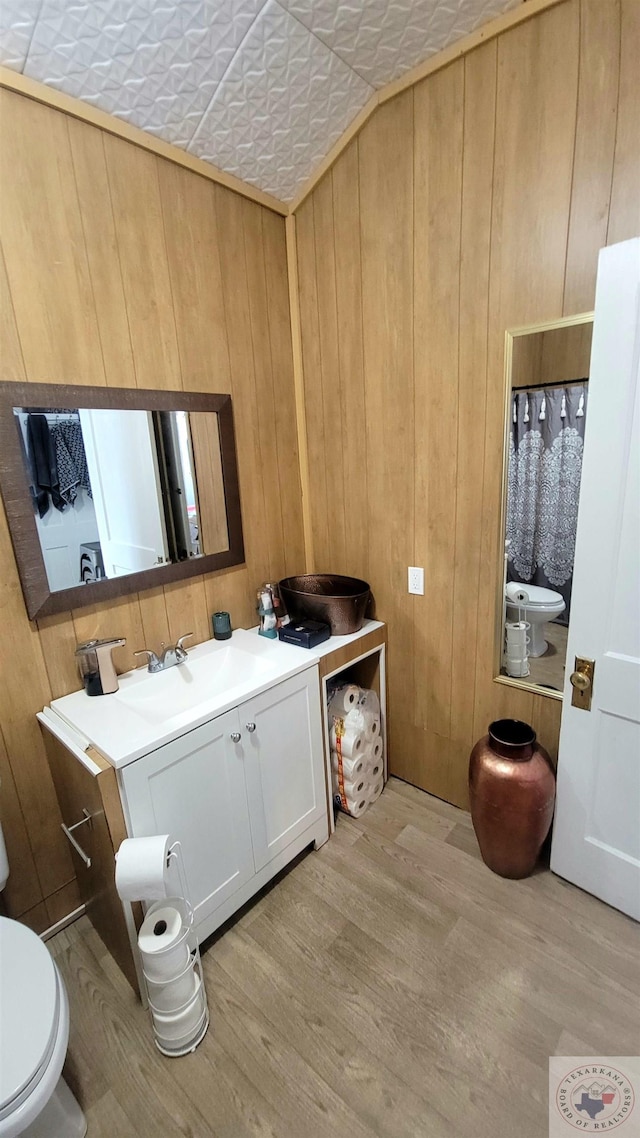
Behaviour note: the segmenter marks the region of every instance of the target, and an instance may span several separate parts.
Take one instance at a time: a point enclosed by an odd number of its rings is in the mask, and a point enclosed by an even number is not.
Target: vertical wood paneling
[[[477,605],[475,735],[479,735],[507,702],[515,717],[530,721],[533,709],[532,696],[524,690],[501,688],[493,683],[496,603],[503,566],[503,538],[496,524],[501,502],[504,419],[504,329],[539,321],[562,311],[576,119],[579,38],[578,0],[571,0],[499,39],[488,327],[488,376],[484,444],[481,563]]]
[[[331,437],[325,440],[321,352],[316,275],[317,271],[314,213],[314,195],[302,207],[296,216],[296,239],[299,274],[299,296],[302,342],[306,431],[312,501],[312,530],[315,571],[321,571],[320,566],[330,564],[330,551],[328,517],[329,501],[327,471],[327,458],[331,451]]]
[[[369,549],[366,566],[381,617],[389,623],[390,749],[392,771],[464,806],[469,746],[499,714],[529,719],[552,754],[557,750],[560,702],[493,682],[495,613],[501,567],[499,523],[502,473],[505,329],[583,310],[592,304],[599,246],[638,232],[638,4],[633,0],[566,0],[466,55],[462,61],[432,75],[415,88],[415,133],[407,132],[408,104],[394,99],[380,107],[296,214],[308,428],[314,451],[311,486],[313,533],[324,531],[328,506],[322,466],[336,460],[330,438],[316,429],[326,376],[319,360],[328,336],[318,325],[316,291],[331,290],[335,271],[339,359],[356,361],[353,368],[340,367],[342,413],[364,392],[367,411],[367,480],[360,484],[344,463],[345,503],[359,493],[367,504]],[[406,566],[413,563],[426,566],[425,598],[406,597]],[[333,183],[333,233],[311,226],[314,209],[323,209]],[[349,233],[360,220],[361,251],[349,247]],[[340,263],[343,247],[351,262],[343,288]],[[414,333],[415,394],[407,354]],[[356,307],[361,294],[365,321],[359,324]],[[621,18],[622,61],[617,102]]]
[[[106,382],[110,386],[136,387],[136,379],[132,347],[119,258],[103,138],[102,133],[74,118],[67,122],[82,229],[91,281]],[[100,225],[95,224],[95,218],[100,218]]]
[[[346,563],[345,493],[344,474],[344,452],[349,443],[350,431],[344,415],[339,363],[333,199],[333,177],[331,172],[319,186],[313,200],[315,247],[322,250],[322,266],[316,264],[316,280],[320,350],[323,432],[325,443],[325,475],[327,491],[328,542],[323,561],[316,564],[319,572],[342,571]]]
[[[0,779],[1,783],[0,804],[0,819],[4,832],[10,836],[11,859],[9,878],[3,898],[10,912],[22,913],[39,903],[42,895],[39,884],[35,862],[16,786],[3,737],[0,731]]]
[[[115,224],[115,229],[138,386],[142,388],[180,389],[182,385],[170,276],[166,250],[158,175],[159,159],[111,135],[105,135],[103,139]]]
[[[289,391],[293,389],[293,364],[289,302],[287,279],[283,276],[280,258],[284,236],[284,221],[272,213],[262,210],[262,235],[268,303],[269,340],[274,391],[275,431],[275,444],[278,472],[278,486],[270,488],[272,497],[277,495],[281,514],[283,547],[282,552],[285,575],[298,573],[305,564],[303,532],[300,523],[301,499],[301,485],[296,424],[295,400],[280,398],[279,391],[283,383]]]
[[[0,627],[2,631],[2,652],[0,656],[0,689],[2,733],[28,834],[42,897],[54,891],[74,877],[71,861],[60,827],[60,817],[38,725],[34,713],[50,700],[50,690],[37,629],[27,619],[3,509],[0,513]],[[10,864],[12,855],[12,830],[6,835]]]
[[[564,291],[563,316],[593,308],[595,297],[595,277],[594,266],[597,262],[598,252],[606,243],[616,130],[618,99],[620,32],[620,12],[618,0],[611,0],[604,4],[599,0],[582,0],[580,11],[580,50],[578,99],[572,193]]]
[[[164,231],[182,383],[185,390],[230,393],[231,387],[221,268],[218,249],[219,241],[216,202],[210,187],[204,179],[194,177],[187,171],[172,163],[162,162],[158,168],[158,174]],[[201,319],[206,310],[207,320]]]
[[[340,158],[332,170],[334,232],[333,237],[336,283],[336,310],[341,408],[345,427],[342,457],[345,500],[345,559],[341,570],[345,573],[367,579],[369,570],[368,512],[364,505],[367,500],[366,394],[364,374],[361,253],[359,215],[358,140]]]
[[[459,61],[417,86],[414,93],[414,401],[415,473],[414,564],[424,567],[427,597],[451,595],[455,550],[455,528],[457,477],[458,359],[464,74],[464,63]],[[414,723],[447,740],[451,735],[451,687],[453,632],[453,605],[431,605],[428,620],[419,620],[417,601],[414,643]],[[443,797],[447,790],[447,765],[443,750],[430,755],[432,769],[423,773]]]
[[[276,397],[271,352],[271,342],[268,312],[266,274],[262,230],[262,208],[247,201],[243,204],[246,272],[250,284],[248,296],[258,423],[259,458],[263,487],[263,513],[262,522],[264,538],[268,551],[268,578],[277,580],[284,575],[283,528],[279,489],[279,476],[277,456]]]
[[[2,91],[0,123],[2,152],[7,157],[0,165],[0,218],[6,267],[27,377],[50,383],[60,373],[68,384],[104,383],[104,372],[98,326],[76,190],[66,117],[13,93]]]
[[[13,304],[5,267],[4,254],[0,249],[0,333],[2,348],[2,375],[9,382],[24,382],[26,378],[23,356],[13,309]]]
[[[476,608],[469,598],[477,596],[482,570],[482,502],[483,438],[485,429],[488,334],[487,330],[495,120],[497,46],[495,41],[471,53],[465,60],[464,146],[462,196],[460,289],[457,481],[452,605],[453,609],[453,647],[451,676],[452,738],[468,746],[472,743],[474,732],[476,625]]]
[[[406,565],[413,563],[414,534],[413,325],[413,94],[411,90],[382,108],[363,130],[359,140],[359,177],[364,349],[369,549],[372,583],[378,610],[389,623],[389,671],[397,677],[389,719],[397,741],[396,752],[399,762],[412,757],[412,747],[401,742],[413,738],[413,655],[411,651],[414,623],[413,599],[406,594]],[[358,506],[358,487],[348,488]],[[319,251],[318,268],[321,272],[323,252]]]
[[[300,572],[304,557],[296,442],[284,227],[282,219],[195,174],[21,96],[2,92],[3,148],[12,159],[3,163],[3,307],[0,329],[3,378],[231,392],[235,416],[247,565],[41,620],[37,627],[27,620],[4,516],[0,520],[0,616],[3,632],[0,708],[6,751],[0,748],[3,817],[13,874],[7,896],[11,913],[41,931],[77,904],[71,862],[34,712],[79,685],[73,650],[78,641],[96,636],[125,635],[128,644],[114,656],[119,671],[140,663],[132,653],[193,630],[195,643],[211,636],[210,612],[226,607],[236,628],[255,623],[254,590],[261,580],[285,571]]]
[[[609,224],[607,235],[607,244],[613,244],[637,236],[640,232],[640,148],[638,141],[640,114],[640,85],[639,81],[640,37],[640,5],[637,0],[620,0],[621,15],[620,36],[620,65],[619,98]]]

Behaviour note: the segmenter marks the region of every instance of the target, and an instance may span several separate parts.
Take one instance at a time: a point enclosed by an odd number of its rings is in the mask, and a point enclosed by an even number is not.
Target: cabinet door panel
[[[265,865],[326,811],[318,674],[312,669],[280,684],[239,707],[255,864],[257,871]],[[246,723],[255,723],[255,731],[248,733]]]
[[[197,924],[210,914],[254,874],[243,764],[243,748],[233,743],[229,736],[238,729],[238,716],[234,710],[192,731],[126,767],[123,772],[123,782],[133,836],[147,836],[157,833],[167,833],[181,842],[184,869]]]

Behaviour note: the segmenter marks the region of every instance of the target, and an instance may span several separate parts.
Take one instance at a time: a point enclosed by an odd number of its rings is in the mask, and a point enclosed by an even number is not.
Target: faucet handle
[[[176,649],[184,650],[183,647],[183,642],[188,639],[194,636],[192,632],[183,635],[177,639],[176,644]]]
[[[148,660],[148,671],[158,670],[157,669],[160,662],[155,652],[144,648],[143,650],[134,652],[133,656],[146,656]]]

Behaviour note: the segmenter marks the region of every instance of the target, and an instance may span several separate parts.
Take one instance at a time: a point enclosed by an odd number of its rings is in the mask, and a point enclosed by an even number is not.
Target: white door
[[[108,578],[154,567],[168,560],[166,534],[151,416],[149,412],[133,410],[122,411],[81,409],[79,413],[95,507],[105,572]]]
[[[600,251],[584,454],[559,754],[556,816],[552,842],[551,869],[640,921],[640,282],[640,238]],[[570,676],[576,655],[595,660],[591,711],[572,707]]]
[[[313,668],[280,684],[240,706],[239,710],[255,864],[257,872],[326,812],[326,802],[319,687],[316,668]]]
[[[147,836],[167,832],[181,843],[190,901],[194,909],[196,924],[200,924],[254,875],[254,869],[241,745],[232,741],[231,734],[238,731],[238,714],[234,709],[136,761],[123,769],[122,780],[133,836]]]

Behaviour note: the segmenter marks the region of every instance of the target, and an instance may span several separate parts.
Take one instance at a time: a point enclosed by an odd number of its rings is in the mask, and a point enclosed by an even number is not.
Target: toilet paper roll
[[[343,756],[342,763],[344,777],[349,781],[354,781],[361,773],[365,768],[365,761],[359,754],[351,759]],[[332,750],[331,758],[333,771],[337,772],[338,768],[339,758],[336,752]]]
[[[514,582],[506,583],[505,592],[507,600],[515,604],[519,604],[524,605],[529,602],[530,598],[526,590],[519,584]]]
[[[383,755],[383,747],[382,740],[379,735],[375,739],[367,742],[365,748],[364,757],[366,762],[371,766],[382,763]]]
[[[167,899],[171,892],[169,870],[169,857],[170,835],[155,835],[150,837],[136,838],[127,838],[122,842],[116,855],[116,865],[115,880],[117,891],[121,899],[130,901]]]
[[[342,712],[347,713],[358,704],[360,693],[360,688],[356,685],[347,685],[335,690],[331,697],[330,704],[331,710],[338,715]]]
[[[170,1045],[197,1030],[200,1024],[206,1008],[206,1001],[204,989],[199,975],[195,980],[195,993],[189,1004],[178,1012],[159,1012],[152,1008],[154,1031],[159,1040]]]
[[[357,799],[346,799],[346,811],[345,808],[345,804],[339,800],[338,804],[342,810],[351,816],[357,818],[361,816],[367,808],[369,803],[367,796],[362,796]]]
[[[365,741],[365,737],[364,732],[355,730],[350,727],[345,727],[345,732],[340,738],[340,746],[338,749],[338,738],[335,725],[331,728],[330,735],[330,739],[331,749],[337,752],[339,748],[341,753],[345,758],[354,758],[364,749]]]
[[[368,794],[368,804],[370,805],[376,801],[381,795],[383,788],[383,780],[381,776],[374,782],[370,786]]]
[[[358,704],[346,714],[342,713],[344,718],[345,726],[357,731],[364,731],[368,724],[370,718]]]
[[[333,773],[333,787],[334,793],[339,794],[343,793],[349,799],[356,799],[363,795],[368,784],[368,771],[365,778],[364,773],[354,781],[344,780],[341,789],[338,774],[335,770]]]
[[[345,727],[364,732],[367,739],[371,739],[379,735],[380,725],[379,715],[361,704],[348,713],[345,718]]]
[[[183,1007],[195,997],[197,989],[197,977],[192,964],[185,971],[174,979],[165,982],[147,979],[147,986],[149,1001],[153,1009],[165,1013],[174,1013]]]
[[[186,968],[190,955],[181,914],[177,908],[168,905],[155,907],[148,912],[138,934],[138,944],[142,959],[143,970],[148,979],[155,981],[166,981],[179,975]]]
[[[365,737],[368,742],[374,741],[380,735],[380,718],[377,716],[372,716],[365,730]]]

